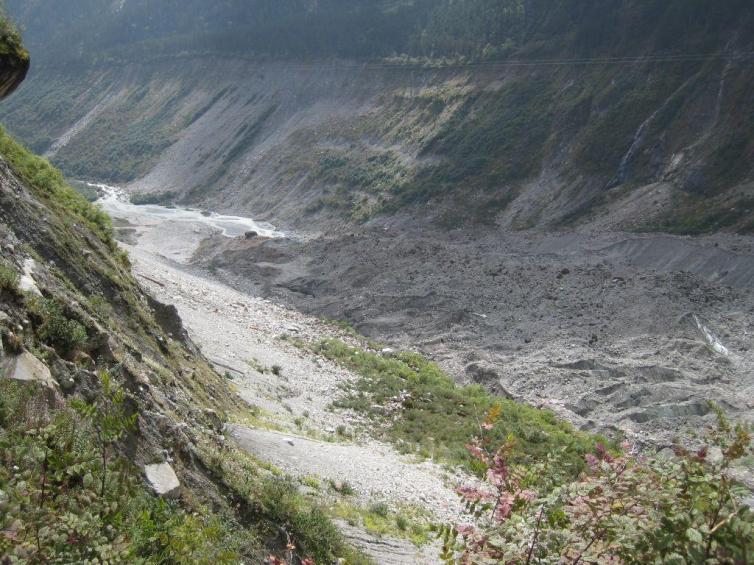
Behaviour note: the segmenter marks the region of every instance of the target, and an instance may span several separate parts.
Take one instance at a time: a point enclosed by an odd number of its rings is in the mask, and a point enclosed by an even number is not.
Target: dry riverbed
[[[342,509],[344,505],[365,512],[379,504],[397,515],[411,515],[412,522],[425,530],[423,545],[396,536],[374,535],[354,519],[337,521],[347,538],[381,564],[437,563],[438,547],[428,532],[429,523],[458,521],[464,513],[453,488],[462,478],[433,463],[400,454],[391,446],[377,441],[364,432],[366,423],[355,414],[332,408],[332,402],[344,393],[343,387],[358,377],[353,373],[295,344],[300,341],[312,342],[331,337],[353,342],[353,338],[333,325],[277,305],[266,299],[249,296],[194,272],[180,262],[188,253],[176,248],[175,239],[189,232],[195,235],[187,241],[194,242],[205,233],[206,226],[139,221],[131,215],[127,230],[131,237],[126,245],[134,264],[134,272],[145,287],[161,302],[175,305],[190,336],[249,405],[248,417],[239,417],[227,427],[228,436],[249,452],[308,484],[316,484],[324,502]],[[174,242],[166,248],[164,241]]]

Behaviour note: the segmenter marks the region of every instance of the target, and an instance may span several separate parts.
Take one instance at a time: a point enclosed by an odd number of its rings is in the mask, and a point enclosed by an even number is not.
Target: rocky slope
[[[109,218],[69,187],[59,172],[0,131],[0,461],[0,559],[39,562],[82,562],[94,559],[113,562],[259,563],[294,540],[299,550],[322,561],[346,556],[351,563],[369,563],[367,558],[351,549],[316,501],[299,493],[300,485],[226,441],[223,426],[229,416],[243,420],[253,410],[213,368],[189,338],[174,307],[164,305],[145,292],[132,275],[130,259],[115,243]],[[11,77],[10,68],[0,72]]]
[[[47,54],[27,85],[0,115],[13,132],[73,176],[128,184],[132,192],[155,194],[164,201],[192,202],[223,211],[242,210],[284,226],[328,228],[374,218],[457,226],[516,229],[588,226],[609,229],[697,232],[752,229],[752,119],[751,27],[754,20],[749,6],[739,2],[722,13],[710,1],[694,6],[666,3],[606,8],[595,6],[573,22],[581,7],[566,1],[540,15],[535,1],[527,2],[527,26],[510,55],[472,61],[455,58],[433,60],[439,69],[410,57],[394,60],[356,55],[359,43],[346,37],[316,57],[325,33],[288,19],[281,34],[312,34],[310,56],[261,52],[259,45],[208,48],[189,22],[151,15],[164,29],[159,33],[146,22],[138,1],[111,16],[132,19],[136,35],[117,42],[83,20],[71,23],[107,45],[109,55],[93,62],[77,55],[79,50],[44,33],[45,10],[35,21],[25,5],[13,8],[37,31],[35,47]],[[209,31],[219,26],[216,9],[197,1]],[[453,35],[435,19],[426,24],[429,40]],[[596,21],[603,17],[618,39],[597,32]],[[169,42],[175,27],[185,34],[179,47]],[[394,20],[379,21],[379,30],[395,29]],[[682,36],[665,28],[685,21]],[[435,47],[436,52],[453,57],[452,47]],[[134,57],[132,46],[153,49]],[[399,42],[412,56],[422,51]],[[468,26],[481,24],[468,13]],[[47,53],[58,44],[59,58]]]
[[[754,310],[752,239],[723,236],[695,239],[648,235],[563,233],[544,235],[533,232],[488,236],[377,229],[301,242],[263,239],[206,240],[194,256],[195,263],[251,294],[274,297],[302,310],[335,319],[346,319],[364,334],[396,344],[417,346],[448,369],[460,381],[482,382],[489,389],[551,409],[588,430],[619,431],[638,441],[668,446],[676,436],[713,418],[706,401],[714,399],[739,419],[750,420],[753,408],[749,400],[753,359],[749,341]]]

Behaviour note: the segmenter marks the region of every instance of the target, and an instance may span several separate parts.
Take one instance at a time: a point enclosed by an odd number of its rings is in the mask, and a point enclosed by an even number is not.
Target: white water
[[[706,341],[712,350],[722,355],[727,356],[729,355],[729,351],[710,328],[702,322],[698,316],[694,314],[693,317],[695,323],[699,331]]]
[[[278,231],[271,224],[264,222],[258,222],[250,218],[212,213],[206,213],[193,209],[155,205],[139,205],[131,203],[126,193],[120,188],[98,183],[87,183],[86,184],[99,190],[102,195],[96,202],[111,216],[133,221],[137,223],[146,219],[159,223],[176,222],[205,225],[221,233],[227,237],[237,237],[251,231],[256,232],[259,236],[273,238],[284,237],[283,233]]]

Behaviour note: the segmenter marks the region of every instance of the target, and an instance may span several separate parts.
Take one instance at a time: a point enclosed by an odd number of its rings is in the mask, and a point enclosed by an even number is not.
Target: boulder
[[[42,294],[37,285],[34,279],[29,275],[24,274],[19,278],[18,285],[20,290],[24,292],[30,293],[41,297]]]
[[[465,367],[465,371],[474,383],[484,386],[487,390],[493,394],[507,398],[512,400],[513,396],[502,386],[500,375],[496,366],[485,361],[481,361],[471,363]]]
[[[145,473],[148,485],[152,489],[154,493],[161,497],[174,499],[179,497],[180,493],[180,481],[169,463],[160,463],[162,464],[145,465]]]
[[[4,359],[1,365],[2,375],[6,378],[13,380],[25,382],[37,382],[49,388],[55,388],[56,384],[48,367],[28,351],[25,351],[18,355]]]
[[[258,232],[252,230],[250,231],[246,231],[244,235],[245,239],[249,240],[257,238],[259,236]]]
[[[148,295],[147,297],[150,309],[154,312],[155,319],[158,324],[166,334],[171,335],[193,350],[193,345],[190,340],[187,332],[184,327],[181,319],[175,306],[162,303]],[[154,336],[163,348],[165,346],[163,337],[159,335]]]
[[[717,465],[721,464],[724,460],[724,456],[723,452],[721,448],[717,446],[713,446],[708,449],[707,457],[707,461],[713,465]]]
[[[34,270],[36,267],[36,262],[32,259],[25,259],[23,273],[19,280],[18,286],[21,291],[33,294],[41,297],[42,295],[33,276]]]

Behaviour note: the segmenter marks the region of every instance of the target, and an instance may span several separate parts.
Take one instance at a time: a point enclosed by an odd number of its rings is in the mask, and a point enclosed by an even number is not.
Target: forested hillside
[[[57,0],[8,0],[9,8],[26,26],[29,45],[41,55],[57,59],[121,59],[139,55],[210,51],[230,53],[300,57],[332,56],[370,58],[404,54],[427,57],[466,57],[476,60],[500,59],[515,54],[562,55],[562,48],[569,48],[569,55],[638,55],[661,52],[688,55],[690,49],[716,53],[732,38],[731,32],[739,31],[744,39],[753,33],[751,3],[744,0],[729,0],[723,3],[704,0],[665,0],[601,2],[590,0],[232,0],[209,2],[205,0],[166,0],[157,4],[144,0],[89,0],[61,2]]]
[[[754,6],[746,0],[663,0],[602,2],[595,0],[319,0],[208,1],[86,0],[71,2],[64,11],[57,0],[9,0],[8,8],[26,28],[38,71],[0,115],[11,131],[72,176],[129,184],[132,190],[226,210],[242,208],[283,225],[353,223],[407,212],[448,228],[473,224],[517,229],[574,226],[697,233],[720,230],[751,231],[754,193],[751,155],[754,151]]]

